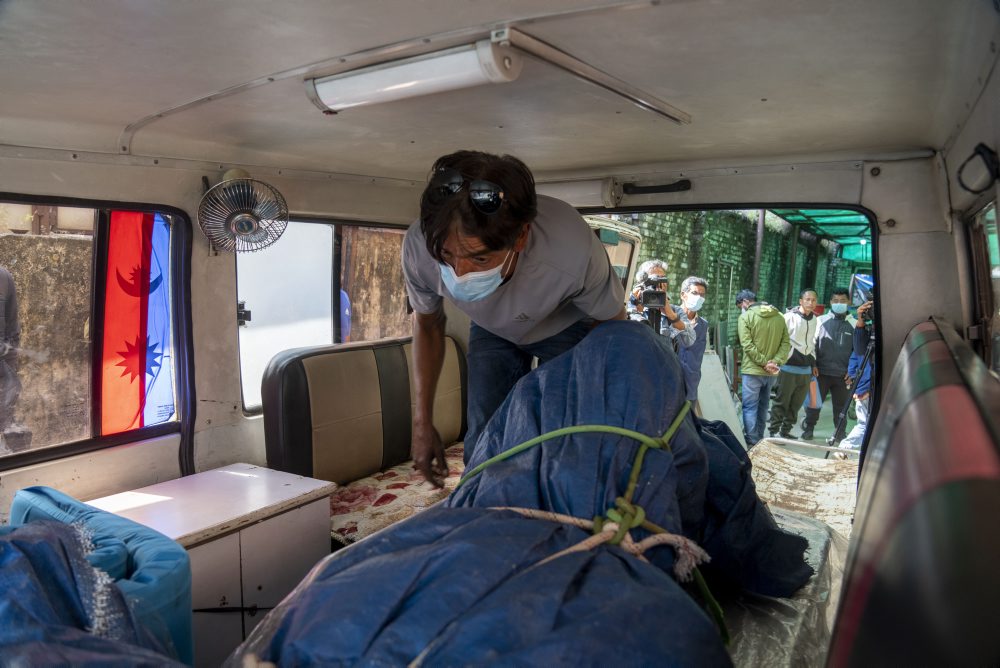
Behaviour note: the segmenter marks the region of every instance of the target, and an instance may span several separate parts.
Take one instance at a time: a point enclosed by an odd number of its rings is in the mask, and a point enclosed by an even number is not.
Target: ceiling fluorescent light
[[[622,197],[622,185],[616,179],[610,177],[603,179],[536,183],[536,190],[539,194],[553,197],[564,201],[576,207],[598,207],[615,208],[620,204]]]
[[[321,110],[335,113],[346,109],[481,85],[488,83],[505,83],[515,80],[521,72],[522,61],[520,54],[511,47],[485,40],[475,43],[409,58],[384,63],[326,77],[306,80],[308,95]]]

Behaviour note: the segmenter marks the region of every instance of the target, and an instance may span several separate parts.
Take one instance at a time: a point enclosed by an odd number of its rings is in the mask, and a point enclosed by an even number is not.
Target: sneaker
[[[780,437],[783,438],[788,439],[792,439],[792,437],[790,431],[786,430],[782,430],[780,433]]]
[[[848,458],[848,454],[845,452],[834,452],[831,456],[832,459],[839,460],[845,460]]]
[[[800,437],[800,440],[811,440],[814,438],[814,434],[813,429],[809,428],[803,431]]]

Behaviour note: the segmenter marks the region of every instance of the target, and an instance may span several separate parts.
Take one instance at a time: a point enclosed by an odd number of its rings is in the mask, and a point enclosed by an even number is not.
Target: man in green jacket
[[[745,437],[748,448],[755,444],[762,438],[767,416],[771,390],[777,380],[780,366],[787,361],[791,349],[789,336],[785,321],[779,310],[764,302],[757,302],[757,295],[749,289],[743,289],[736,295],[736,304],[742,311],[738,321],[738,333],[743,352],[741,364],[742,382],[742,406]]]

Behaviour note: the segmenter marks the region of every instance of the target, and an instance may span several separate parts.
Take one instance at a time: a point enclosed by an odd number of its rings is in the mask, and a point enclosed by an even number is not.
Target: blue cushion
[[[42,520],[53,520],[68,524],[81,524],[89,530],[98,553],[90,561],[113,577],[140,623],[175,650],[179,659],[189,664],[193,661],[190,563],[187,553],[179,544],[155,530],[114,514],[87,505],[59,491],[43,486],[24,488],[16,493],[10,511],[11,524],[22,524]],[[127,562],[122,563],[121,545],[125,548]]]

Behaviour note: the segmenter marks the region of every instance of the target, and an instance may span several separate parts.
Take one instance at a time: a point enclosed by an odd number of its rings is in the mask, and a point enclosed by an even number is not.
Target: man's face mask
[[[705,299],[704,297],[695,293],[688,293],[685,298],[685,307],[690,310],[695,312],[699,311],[704,303]]]
[[[848,305],[844,303],[831,303],[831,310],[834,314],[841,315],[846,313],[848,309]]]
[[[502,272],[507,265],[514,251],[511,249],[502,263],[491,269],[479,272],[468,272],[461,276],[457,275],[452,267],[446,263],[440,263],[439,267],[443,282],[450,293],[457,299],[461,301],[478,301],[489,296],[499,287],[503,280]]]

